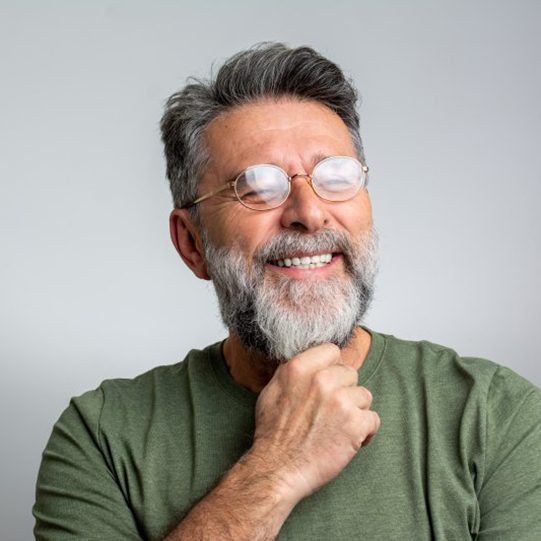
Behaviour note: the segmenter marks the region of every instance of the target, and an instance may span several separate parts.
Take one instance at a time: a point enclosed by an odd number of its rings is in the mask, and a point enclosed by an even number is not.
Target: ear
[[[170,215],[169,222],[171,239],[177,251],[184,262],[197,277],[201,279],[210,280],[204,256],[203,246],[200,237],[198,229],[193,222],[187,210],[183,209],[173,209]]]

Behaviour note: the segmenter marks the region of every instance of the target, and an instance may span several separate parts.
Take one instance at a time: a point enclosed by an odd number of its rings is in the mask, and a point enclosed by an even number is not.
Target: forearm
[[[170,533],[164,541],[198,541],[219,539],[225,541],[229,540],[242,541],[266,541],[275,539],[285,521],[297,502],[290,494],[285,485],[273,472],[267,470],[261,457],[249,452],[237,462],[214,489],[195,506],[191,510],[181,523]]]

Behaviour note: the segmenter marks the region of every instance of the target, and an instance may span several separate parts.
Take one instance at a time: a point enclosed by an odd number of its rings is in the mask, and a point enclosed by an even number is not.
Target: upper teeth
[[[281,267],[286,266],[286,267],[307,268],[316,268],[321,267],[325,265],[330,262],[332,258],[332,253],[324,254],[311,256],[286,258],[277,260],[276,264]]]

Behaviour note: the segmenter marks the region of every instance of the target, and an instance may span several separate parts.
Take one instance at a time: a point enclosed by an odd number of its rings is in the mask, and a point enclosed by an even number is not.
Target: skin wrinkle
[[[310,161],[310,168],[306,171],[299,171],[288,176],[301,175],[311,175],[314,169],[317,164],[330,156],[330,154],[323,151],[317,151],[312,157]],[[263,164],[276,166],[283,170],[281,164],[284,164],[286,156],[285,155],[278,159],[271,159],[266,161],[259,164],[253,164],[250,166],[259,165],[263,165]],[[233,173],[225,175],[227,182],[233,181],[247,168],[243,168]]]
[[[221,187],[235,173],[257,163],[276,163],[289,174],[312,172],[312,163],[317,154],[357,156],[346,127],[334,113],[323,106],[312,102],[280,101],[273,105],[271,123],[279,124],[280,130],[265,131],[259,137],[258,128],[264,129],[269,123],[270,106],[264,102],[238,108],[213,123],[206,135],[206,143],[214,158],[201,179],[199,194]],[[292,215],[292,207],[309,209],[304,204],[305,195],[316,196],[304,178],[293,183],[290,201],[285,203],[282,208],[255,214],[238,204],[233,193],[224,192],[203,202],[200,207],[201,223],[209,232],[209,237],[218,245],[226,245],[231,241],[225,234],[246,236],[238,229],[267,228],[267,224],[278,232],[279,228],[276,218],[287,213]],[[344,219],[353,224],[354,220],[362,227],[370,221],[370,205],[367,195],[360,193],[353,202],[334,204],[326,202],[325,211],[340,229],[350,230]],[[318,118],[318,122],[305,121],[312,116]],[[356,207],[357,217],[351,216],[352,207]],[[273,232],[268,228],[268,238]],[[219,229],[213,226],[220,223]],[[227,128],[223,125],[227,119]],[[253,135],[246,137],[246,133]]]
[[[260,100],[257,107],[251,106],[251,122],[255,124],[254,128],[248,130],[239,137],[235,138],[235,147],[240,148],[245,148],[247,152],[236,153],[230,157],[223,157],[220,165],[210,158],[201,180],[198,193],[204,193],[213,188],[208,188],[214,178],[224,178],[228,180],[232,180],[248,167],[254,165],[252,154],[266,154],[266,158],[258,163],[267,163],[277,165],[291,175],[299,173],[311,174],[314,166],[323,158],[332,155],[322,149],[314,150],[302,169],[293,171],[290,162],[290,156],[294,155],[294,143],[287,144],[288,135],[292,128],[290,118],[283,126],[271,128],[265,126],[265,110],[260,111],[260,106],[265,106],[265,100]],[[227,116],[246,109],[249,106],[241,106],[214,120],[211,126],[216,128],[219,124],[219,132],[214,136],[214,130],[208,129],[205,135],[205,144],[207,148],[212,147],[217,136],[228,133],[234,126]],[[297,129],[307,131],[313,128],[317,130],[320,126],[319,122],[309,121],[304,117],[300,117],[302,122]],[[279,140],[283,142],[280,148],[274,150],[270,155],[266,143],[270,140]],[[327,132],[325,144],[341,144],[340,136],[334,136]],[[277,104],[300,103],[296,100],[281,99]],[[325,106],[314,102],[310,102],[312,107],[325,110]],[[258,140],[262,142],[254,143]]]

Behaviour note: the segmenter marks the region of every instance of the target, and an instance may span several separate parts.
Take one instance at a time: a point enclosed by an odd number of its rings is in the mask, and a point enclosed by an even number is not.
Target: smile
[[[293,257],[288,257],[271,262],[271,264],[281,267],[285,267],[303,269],[311,269],[323,267],[330,263],[333,257],[332,253],[327,253],[325,254],[320,254],[311,256]]]

